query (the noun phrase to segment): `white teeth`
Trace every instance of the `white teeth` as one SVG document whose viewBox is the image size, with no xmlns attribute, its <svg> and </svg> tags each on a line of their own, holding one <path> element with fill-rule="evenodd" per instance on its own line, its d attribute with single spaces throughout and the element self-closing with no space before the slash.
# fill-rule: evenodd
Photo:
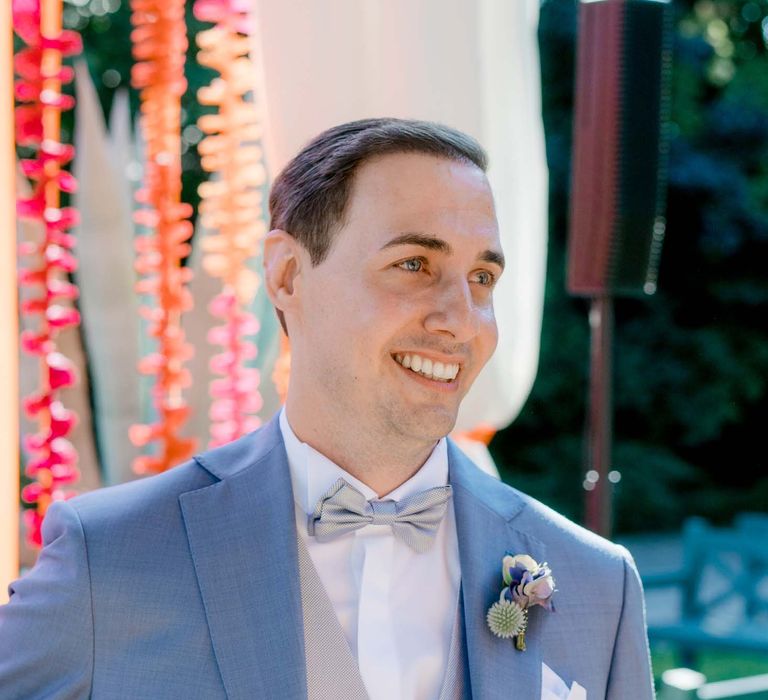
<svg viewBox="0 0 768 700">
<path fill-rule="evenodd" d="M 405 355 L 396 355 L 395 358 L 398 363 L 415 372 L 432 379 L 436 379 L 446 381 L 451 381 L 455 379 L 460 369 L 459 364 L 444 363 L 427 359 L 415 354 L 407 354 Z"/>
</svg>

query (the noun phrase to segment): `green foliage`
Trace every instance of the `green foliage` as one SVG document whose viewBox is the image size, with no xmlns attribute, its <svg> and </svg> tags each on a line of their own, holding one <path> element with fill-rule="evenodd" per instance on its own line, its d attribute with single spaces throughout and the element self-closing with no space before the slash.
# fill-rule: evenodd
<svg viewBox="0 0 768 700">
<path fill-rule="evenodd" d="M 660 271 L 660 290 L 653 299 L 617 300 L 614 368 L 615 436 L 613 464 L 623 477 L 615 488 L 615 523 L 620 531 L 676 528 L 694 512 L 724 522 L 739 508 L 766 509 L 768 488 L 762 435 L 768 414 L 768 148 L 768 55 L 761 22 L 768 13 L 767 2 L 736 0 L 700 0 L 675 4 L 675 49 L 666 237 Z M 492 448 L 506 479 L 568 514 L 580 516 L 582 509 L 583 448 L 589 341 L 585 302 L 568 298 L 564 286 L 577 5 L 571 0 L 550 0 L 542 5 L 540 29 L 544 116 L 550 172 L 550 237 L 547 286 L 539 373 L 531 395 L 519 419 L 493 441 Z"/>
</svg>

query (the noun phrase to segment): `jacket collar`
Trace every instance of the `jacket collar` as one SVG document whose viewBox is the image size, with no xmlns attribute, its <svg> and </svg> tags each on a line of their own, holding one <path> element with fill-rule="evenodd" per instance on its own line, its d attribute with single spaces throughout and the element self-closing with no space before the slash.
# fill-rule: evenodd
<svg viewBox="0 0 768 700">
<path fill-rule="evenodd" d="M 277 421 L 273 419 L 260 430 L 224 447 L 196 458 L 199 464 L 220 480 L 208 487 L 180 495 L 180 502 L 215 654 L 229 700 L 249 700 L 254 697 L 277 697 L 295 700 L 306 698 L 306 681 L 294 507 L 286 456 Z"/>
</svg>

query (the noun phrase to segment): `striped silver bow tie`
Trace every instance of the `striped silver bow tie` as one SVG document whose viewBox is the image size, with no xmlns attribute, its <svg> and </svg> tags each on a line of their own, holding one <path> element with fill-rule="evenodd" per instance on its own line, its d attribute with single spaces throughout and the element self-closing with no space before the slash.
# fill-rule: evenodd
<svg viewBox="0 0 768 700">
<path fill-rule="evenodd" d="M 367 501 L 362 493 L 350 485 L 343 479 L 339 479 L 319 501 L 313 514 L 308 517 L 308 533 L 323 543 L 340 535 L 354 531 L 367 525 L 391 525 L 394 535 L 418 552 L 425 552 L 430 548 L 451 496 L 451 486 L 433 488 L 401 500 Z"/>
</svg>

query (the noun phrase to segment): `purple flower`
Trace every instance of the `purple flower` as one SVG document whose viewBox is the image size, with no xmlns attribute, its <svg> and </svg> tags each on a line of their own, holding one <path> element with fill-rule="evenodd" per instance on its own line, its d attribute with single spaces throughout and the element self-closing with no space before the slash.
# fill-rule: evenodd
<svg viewBox="0 0 768 700">
<path fill-rule="evenodd" d="M 529 555 L 508 555 L 503 558 L 502 573 L 506 587 L 503 592 L 504 598 L 519 605 L 524 609 L 534 605 L 540 605 L 548 610 L 553 610 L 551 598 L 555 590 L 555 583 L 549 567 L 546 563 L 539 564 Z"/>
</svg>

